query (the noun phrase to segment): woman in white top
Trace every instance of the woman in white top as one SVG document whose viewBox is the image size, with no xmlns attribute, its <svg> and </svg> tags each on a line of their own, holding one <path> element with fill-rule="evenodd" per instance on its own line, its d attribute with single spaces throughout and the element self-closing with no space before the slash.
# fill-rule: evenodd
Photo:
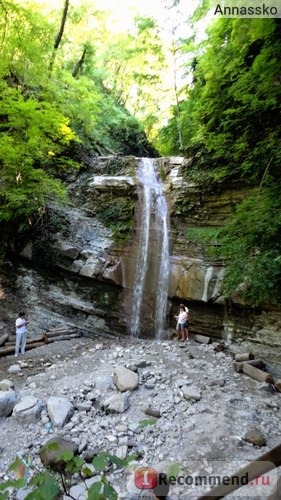
<svg viewBox="0 0 281 500">
<path fill-rule="evenodd" d="M 179 315 L 174 317 L 177 319 L 176 331 L 177 335 L 177 339 L 180 340 L 184 341 L 188 339 L 188 332 L 187 328 L 188 324 L 188 314 L 185 309 L 185 307 L 181 305 Z"/>
</svg>

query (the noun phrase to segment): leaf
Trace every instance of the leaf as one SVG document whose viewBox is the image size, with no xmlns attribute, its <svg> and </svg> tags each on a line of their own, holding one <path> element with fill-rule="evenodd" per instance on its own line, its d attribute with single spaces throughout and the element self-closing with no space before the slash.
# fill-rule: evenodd
<svg viewBox="0 0 281 500">
<path fill-rule="evenodd" d="M 0 485 L 0 491 L 4 491 L 9 488 L 21 488 L 25 486 L 25 480 L 23 479 L 18 479 L 16 480 L 8 480 L 1 484 Z"/>
<path fill-rule="evenodd" d="M 173 477 L 177 477 L 179 473 L 180 469 L 180 464 L 176 463 L 172 464 L 168 467 L 167 474 L 168 479 L 173 476 Z"/>
<path fill-rule="evenodd" d="M 68 462 L 72 460 L 74 456 L 73 452 L 70 450 L 67 450 L 63 451 L 60 455 L 59 459 L 61 459 L 65 461 L 66 462 Z"/>
<path fill-rule="evenodd" d="M 103 471 L 107 466 L 109 462 L 109 456 L 106 452 L 102 452 L 94 457 L 92 461 L 93 466 L 94 466 L 96 471 Z"/>
<path fill-rule="evenodd" d="M 45 477 L 43 474 L 43 481 L 39 487 L 25 497 L 26 499 L 27 500 L 56 500 L 60 490 L 59 486 L 56 480 L 52 477 L 46 474 L 45 473 Z"/>
<path fill-rule="evenodd" d="M 105 496 L 101 493 L 103 490 L 103 483 L 100 481 L 93 483 L 88 489 L 88 500 L 104 500 L 105 498 Z"/>
<path fill-rule="evenodd" d="M 109 500 L 117 500 L 118 495 L 117 494 L 113 487 L 109 484 L 105 484 L 104 487 L 104 493 L 105 497 Z"/>
</svg>

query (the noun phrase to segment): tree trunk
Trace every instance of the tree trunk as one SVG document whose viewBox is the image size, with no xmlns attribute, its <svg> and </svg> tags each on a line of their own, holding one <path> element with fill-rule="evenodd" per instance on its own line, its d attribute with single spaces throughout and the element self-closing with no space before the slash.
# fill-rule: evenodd
<svg viewBox="0 0 281 500">
<path fill-rule="evenodd" d="M 70 340 L 72 338 L 74 338 L 81 337 L 81 333 L 74 333 L 72 334 L 67 334 L 54 337 L 51 338 L 47 338 L 47 343 L 49 343 L 57 341 Z"/>
<path fill-rule="evenodd" d="M 9 334 L 2 334 L 4 335 L 0 336 L 0 346 L 3 346 L 6 342 L 9 336 Z"/>
<path fill-rule="evenodd" d="M 257 368 L 247 363 L 244 363 L 243 368 L 243 373 L 260 382 L 265 382 L 270 384 L 274 383 L 272 375 Z"/>
<path fill-rule="evenodd" d="M 264 369 L 265 368 L 265 364 L 262 360 L 258 359 L 256 360 L 251 360 L 240 362 L 234 361 L 233 363 L 233 367 L 235 371 L 239 373 L 243 372 L 243 365 L 246 363 L 252 366 L 254 366 L 260 369 Z"/>
<path fill-rule="evenodd" d="M 69 7 L 69 0 L 65 0 L 63 12 L 61 20 L 60 28 L 55 39 L 53 52 L 52 55 L 49 67 L 49 74 L 51 74 L 55 60 L 57 49 L 58 49 L 62 39 L 63 35 Z"/>
<path fill-rule="evenodd" d="M 198 498 L 198 500 L 218 500 L 225 497 L 232 492 L 238 490 L 243 484 L 244 486 L 244 481 L 240 481 L 246 477 L 248 480 L 248 484 L 253 480 L 265 474 L 276 467 L 279 467 L 281 464 L 281 444 L 280 444 L 261 456 L 256 460 L 251 462 L 228 478 L 231 480 L 226 484 L 217 486 L 210 491 L 203 495 Z M 238 486 L 237 483 L 236 477 L 240 478 Z M 240 498 L 239 496 L 235 498 Z"/>
<path fill-rule="evenodd" d="M 85 60 L 85 58 L 87 51 L 87 45 L 86 45 L 83 50 L 83 52 L 80 59 L 77 62 L 74 67 L 72 72 L 72 76 L 75 78 L 78 74 L 82 67 Z"/>
<path fill-rule="evenodd" d="M 253 360 L 254 358 L 254 357 L 253 353 L 249 352 L 250 353 L 244 353 L 236 354 L 235 357 L 235 361 L 241 362 L 244 361 Z"/>
</svg>

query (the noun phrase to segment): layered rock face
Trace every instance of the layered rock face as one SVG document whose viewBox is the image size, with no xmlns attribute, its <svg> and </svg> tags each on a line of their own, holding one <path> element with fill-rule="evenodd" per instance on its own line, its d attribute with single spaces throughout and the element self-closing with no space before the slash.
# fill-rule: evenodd
<svg viewBox="0 0 281 500">
<path fill-rule="evenodd" d="M 140 184 L 136 176 L 137 158 L 97 158 L 91 167 L 68 179 L 70 203 L 65 208 L 51 207 L 60 216 L 61 224 L 51 243 L 54 265 L 49 266 L 47 253 L 38 255 L 35 242 L 29 241 L 21 251 L 20 260 L 2 270 L 0 291 L 3 310 L 1 329 L 11 331 L 18 309 L 25 309 L 30 317 L 30 331 L 37 332 L 62 323 L 75 324 L 87 332 L 122 333 L 128 332 L 134 305 L 132 301 L 138 252 L 138 247 L 142 220 L 139 194 Z M 241 340 L 246 347 L 263 352 L 274 361 L 279 361 L 277 351 L 281 343 L 281 316 L 278 310 L 253 310 L 246 307 L 238 294 L 232 298 L 231 307 L 221 295 L 220 286 L 224 271 L 223 263 L 208 256 L 205 246 L 198 243 L 189 230 L 210 231 L 223 225 L 238 203 L 247 195 L 247 191 L 238 188 L 221 192 L 205 193 L 197 186 L 184 180 L 181 169 L 188 169 L 189 161 L 182 158 L 160 158 L 155 160 L 159 174 L 163 180 L 170 211 L 170 276 L 167 320 L 171 327 L 175 326 L 174 316 L 181 301 L 185 302 L 191 310 L 190 331 L 223 338 L 228 341 Z M 143 333 L 148 336 L 155 336 L 150 326 L 154 305 L 154 294 L 153 273 L 159 256 L 156 251 L 157 243 L 151 242 L 148 271 L 150 279 L 146 280 L 144 299 L 146 303 L 146 313 L 143 319 Z"/>
</svg>

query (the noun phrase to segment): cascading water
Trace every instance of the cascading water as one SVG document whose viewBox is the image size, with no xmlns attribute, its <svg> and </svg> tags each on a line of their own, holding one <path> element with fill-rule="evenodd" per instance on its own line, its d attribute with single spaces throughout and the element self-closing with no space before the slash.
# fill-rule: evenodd
<svg viewBox="0 0 281 500">
<path fill-rule="evenodd" d="M 211 279 L 213 272 L 213 267 L 211 266 L 209 267 L 208 267 L 205 274 L 204 283 L 204 287 L 203 294 L 201 300 L 205 302 L 207 302 L 208 294 L 208 289 L 209 283 Z"/>
<path fill-rule="evenodd" d="M 141 332 L 141 321 L 145 295 L 155 295 L 151 299 L 154 305 L 154 311 L 151 320 L 151 330 L 154 331 L 157 338 L 162 337 L 165 328 L 169 277 L 169 245 L 168 222 L 168 208 L 164 193 L 163 184 L 157 177 L 155 170 L 155 160 L 147 158 L 141 159 L 137 174 L 142 186 L 142 193 L 139 235 L 139 244 L 133 296 L 133 301 L 131 325 L 131 333 L 135 336 L 139 336 Z"/>
</svg>

